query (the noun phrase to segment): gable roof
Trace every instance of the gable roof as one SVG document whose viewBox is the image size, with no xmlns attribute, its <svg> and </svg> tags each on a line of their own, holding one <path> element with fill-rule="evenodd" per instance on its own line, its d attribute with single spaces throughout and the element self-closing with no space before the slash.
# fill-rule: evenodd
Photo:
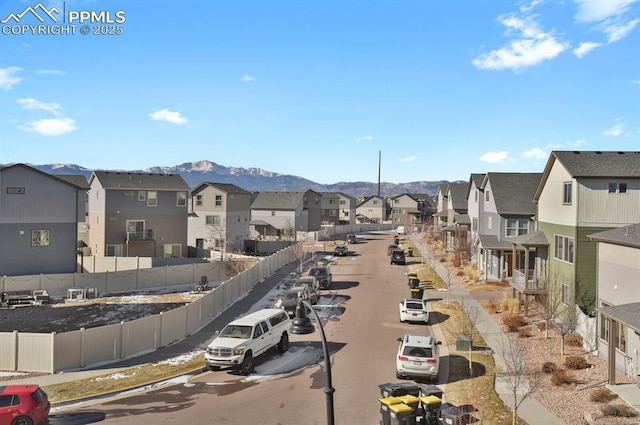
<svg viewBox="0 0 640 425">
<path fill-rule="evenodd" d="M 537 201 L 544 186 L 555 161 L 559 161 L 573 178 L 603 178 L 607 177 L 630 178 L 640 178 L 640 151 L 552 151 L 546 165 L 541 179 L 535 194 L 535 200 Z"/>
<path fill-rule="evenodd" d="M 289 210 L 295 210 L 303 201 L 304 196 L 309 192 L 319 194 L 311 190 L 300 190 L 298 191 L 289 191 L 259 192 L 257 196 L 251 205 L 251 209 Z"/>
<path fill-rule="evenodd" d="M 467 198 L 468 200 L 470 189 L 471 191 L 472 183 L 474 184 L 476 188 L 481 188 L 483 182 L 485 177 L 485 173 L 471 173 L 470 176 L 469 183 L 467 191 Z"/>
<path fill-rule="evenodd" d="M 640 302 L 639 302 L 620 305 L 614 305 L 598 308 L 597 310 L 604 315 L 622 323 L 636 330 L 640 330 Z"/>
<path fill-rule="evenodd" d="M 384 201 L 384 199 L 383 198 L 376 195 L 372 195 L 374 196 L 370 196 L 363 198 L 363 200 L 355 206 L 357 208 L 365 204 L 371 200 L 375 198 L 379 199 L 380 201 Z M 381 206 L 385 206 L 383 202 Z"/>
<path fill-rule="evenodd" d="M 482 185 L 483 189 L 490 182 L 497 213 L 503 215 L 507 214 L 528 215 L 532 215 L 536 214 L 536 206 L 533 200 L 534 195 L 543 173 L 495 173 L 491 172 L 486 174 Z"/>
<path fill-rule="evenodd" d="M 46 172 L 40 170 L 36 168 L 23 163 L 16 163 L 7 166 L 1 167 L 0 165 L 0 171 L 7 170 L 13 168 L 23 168 L 41 175 L 48 177 L 52 179 L 57 180 L 80 189 L 89 189 L 86 179 L 81 175 L 76 176 L 68 175 L 62 175 L 50 174 Z"/>
<path fill-rule="evenodd" d="M 229 183 L 204 182 L 203 182 L 196 187 L 192 192 L 194 194 L 201 191 L 206 187 L 213 187 L 218 189 L 226 193 L 233 194 L 251 195 L 251 192 L 245 190 L 233 184 Z"/>
<path fill-rule="evenodd" d="M 449 183 L 449 192 L 451 195 L 449 201 L 449 208 L 458 211 L 467 211 L 468 207 L 467 200 L 468 187 L 469 183 L 466 182 L 462 183 Z"/>
<path fill-rule="evenodd" d="M 72 184 L 82 189 L 89 190 L 90 188 L 88 181 L 84 175 L 74 174 L 76 175 L 59 174 L 61 175 L 53 175 L 59 178 Z"/>
<path fill-rule="evenodd" d="M 89 185 L 97 178 L 104 189 L 127 190 L 185 190 L 190 191 L 190 187 L 180 175 L 174 174 L 159 174 L 105 171 L 94 171 L 89 181 Z"/>
<path fill-rule="evenodd" d="M 640 248 L 640 224 L 635 224 L 633 225 L 620 227 L 599 232 L 594 234 L 588 235 L 589 238 L 601 242 Z"/>
</svg>

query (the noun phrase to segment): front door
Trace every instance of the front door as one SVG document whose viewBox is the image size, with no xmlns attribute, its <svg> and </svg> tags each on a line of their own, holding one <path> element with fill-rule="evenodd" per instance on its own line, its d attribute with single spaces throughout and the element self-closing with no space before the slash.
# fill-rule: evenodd
<svg viewBox="0 0 640 425">
<path fill-rule="evenodd" d="M 504 258 L 505 262 L 504 265 L 505 269 L 504 272 L 504 276 L 508 278 L 512 277 L 513 269 L 513 256 L 512 252 L 504 252 Z"/>
</svg>

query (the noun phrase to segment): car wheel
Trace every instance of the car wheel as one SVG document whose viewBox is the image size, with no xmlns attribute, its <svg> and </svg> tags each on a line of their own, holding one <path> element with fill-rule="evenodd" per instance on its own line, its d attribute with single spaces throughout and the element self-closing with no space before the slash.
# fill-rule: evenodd
<svg viewBox="0 0 640 425">
<path fill-rule="evenodd" d="M 278 345 L 278 349 L 281 353 L 285 353 L 288 349 L 289 343 L 289 339 L 287 334 L 283 334 Z"/>
<path fill-rule="evenodd" d="M 250 374 L 253 371 L 254 367 L 254 362 L 252 357 L 251 354 L 247 354 L 243 360 L 240 366 L 240 373 L 245 376 Z"/>
<path fill-rule="evenodd" d="M 219 371 L 222 369 L 220 368 L 222 367 L 218 366 L 209 365 L 208 368 L 211 371 Z"/>
<path fill-rule="evenodd" d="M 12 421 L 11 424 L 12 425 L 33 425 L 33 423 L 32 419 L 26 416 L 20 416 Z"/>
</svg>

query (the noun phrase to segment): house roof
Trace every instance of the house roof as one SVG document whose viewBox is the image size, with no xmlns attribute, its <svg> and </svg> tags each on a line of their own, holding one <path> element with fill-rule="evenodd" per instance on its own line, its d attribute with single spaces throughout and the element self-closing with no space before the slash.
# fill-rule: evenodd
<svg viewBox="0 0 640 425">
<path fill-rule="evenodd" d="M 226 193 L 232 194 L 236 194 L 251 195 L 251 192 L 245 190 L 233 184 L 229 183 L 205 182 L 203 182 L 196 187 L 191 193 L 196 193 L 201 191 L 206 187 L 213 187 L 218 189 Z"/>
<path fill-rule="evenodd" d="M 50 174 L 46 172 L 40 170 L 36 168 L 23 163 L 17 163 L 2 167 L 0 165 L 0 171 L 9 169 L 14 168 L 24 168 L 36 173 L 50 178 L 55 180 L 59 180 L 67 184 L 83 189 L 89 189 L 86 179 L 80 175 L 76 178 L 69 175 L 62 175 Z M 84 180 L 84 183 L 81 181 Z"/>
<path fill-rule="evenodd" d="M 640 151 L 552 151 L 547 162 L 541 180 L 535 193 L 534 199 L 538 201 L 541 191 L 544 186 L 555 161 L 559 161 L 573 178 L 602 178 L 606 177 L 629 178 L 639 179 L 640 175 Z"/>
<path fill-rule="evenodd" d="M 467 198 L 469 197 L 469 193 L 471 189 L 472 185 L 471 183 L 475 184 L 476 188 L 481 188 L 485 175 L 484 173 L 471 173 L 470 176 L 469 182 L 467 190 Z"/>
<path fill-rule="evenodd" d="M 449 184 L 447 183 L 443 184 L 440 184 L 438 188 L 438 193 L 442 193 L 444 197 L 447 197 L 448 193 Z"/>
<path fill-rule="evenodd" d="M 505 241 L 499 241 L 497 235 L 478 235 L 479 241 L 479 247 L 486 249 L 511 250 L 512 250 L 513 246 L 511 242 Z"/>
<path fill-rule="evenodd" d="M 304 196 L 309 192 L 314 193 L 318 193 L 310 190 L 301 190 L 297 191 L 288 191 L 260 192 L 250 206 L 253 209 L 288 210 L 295 210 L 303 201 Z"/>
<path fill-rule="evenodd" d="M 457 224 L 469 225 L 471 224 L 471 220 L 469 215 L 467 214 L 455 214 L 454 218 L 454 222 Z"/>
<path fill-rule="evenodd" d="M 270 226 L 275 228 L 272 224 L 267 222 L 263 220 L 251 220 L 250 223 L 250 225 L 259 226 Z"/>
<path fill-rule="evenodd" d="M 631 328 L 635 329 L 636 331 L 640 331 L 640 302 L 602 307 L 597 309 L 600 313 L 617 321 L 622 323 Z"/>
<path fill-rule="evenodd" d="M 549 243 L 546 238 L 545 234 L 541 231 L 538 231 L 530 233 L 513 237 L 507 237 L 506 240 L 510 243 L 523 246 L 525 247 L 530 246 L 538 246 L 540 247 L 549 246 Z"/>
<path fill-rule="evenodd" d="M 486 174 L 482 185 L 483 189 L 490 182 L 493 197 L 498 214 L 503 215 L 513 214 L 520 215 L 532 215 L 536 214 L 536 205 L 533 201 L 534 195 L 543 173 L 495 173 L 491 172 Z"/>
<path fill-rule="evenodd" d="M 433 216 L 436 217 L 448 217 L 448 212 L 446 211 L 439 211 L 441 212 L 434 213 Z"/>
<path fill-rule="evenodd" d="M 635 225 L 624 226 L 588 235 L 590 238 L 599 242 L 604 242 L 614 244 L 640 248 L 640 224 L 633 224 Z"/>
<path fill-rule="evenodd" d="M 77 174 L 73 175 L 59 174 L 61 175 L 53 175 L 60 179 L 68 182 L 80 188 L 85 190 L 89 190 L 90 188 L 88 181 L 85 176 Z"/>
<path fill-rule="evenodd" d="M 356 205 L 357 208 L 368 202 L 373 199 L 376 198 L 382 201 L 384 201 L 385 200 L 381 197 L 375 195 L 373 196 L 369 196 L 364 198 L 360 203 Z M 382 208 L 384 205 L 384 203 L 382 203 L 381 206 Z"/>
<path fill-rule="evenodd" d="M 94 171 L 89 181 L 90 185 L 96 177 L 104 189 L 129 190 L 186 190 L 190 191 L 190 187 L 180 175 L 176 174 L 161 174 L 139 173 L 125 172 L 103 171 Z"/>
<path fill-rule="evenodd" d="M 451 195 L 449 199 L 449 207 L 457 211 L 464 211 L 466 212 L 468 208 L 467 197 L 469 182 L 462 183 L 449 183 L 449 192 Z"/>
</svg>

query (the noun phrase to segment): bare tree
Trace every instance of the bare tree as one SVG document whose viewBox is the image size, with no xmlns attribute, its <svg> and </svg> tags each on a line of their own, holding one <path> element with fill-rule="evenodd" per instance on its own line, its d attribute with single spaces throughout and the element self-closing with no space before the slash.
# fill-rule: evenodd
<svg viewBox="0 0 640 425">
<path fill-rule="evenodd" d="M 563 308 L 558 316 L 559 320 L 558 326 L 560 330 L 561 336 L 561 355 L 564 356 L 565 354 L 565 335 L 575 332 L 578 322 L 578 318 L 577 307 L 574 303 L 573 305 L 568 305 Z"/>
<path fill-rule="evenodd" d="M 465 324 L 463 325 L 465 328 L 460 330 L 464 333 L 465 331 L 469 338 L 469 351 L 468 355 L 469 365 L 469 372 L 471 377 L 473 377 L 473 363 L 472 359 L 473 337 L 473 333 L 480 316 L 481 310 L 480 305 L 476 302 L 465 302 L 464 297 L 461 302 L 461 305 L 466 318 Z"/>
<path fill-rule="evenodd" d="M 292 241 L 295 240 L 296 232 L 296 231 L 295 227 L 291 221 L 287 219 L 287 220 L 284 221 L 282 231 L 282 236 L 286 239 L 284 240 L 288 240 Z"/>
<path fill-rule="evenodd" d="M 516 425 L 517 411 L 520 405 L 528 398 L 533 395 L 540 386 L 542 382 L 542 376 L 540 372 L 531 369 L 526 366 L 522 351 L 524 347 L 523 343 L 516 339 L 510 339 L 505 336 L 497 348 L 496 353 L 503 362 L 504 372 L 500 376 L 508 388 L 510 394 L 513 398 L 512 417 L 512 425 Z"/>
<path fill-rule="evenodd" d="M 447 305 L 448 305 L 450 301 L 451 287 L 455 273 L 456 268 L 450 258 L 449 260 L 444 263 L 445 273 L 445 283 L 447 286 L 448 291 L 447 296 Z"/>
<path fill-rule="evenodd" d="M 299 273 L 302 274 L 303 270 L 303 264 L 308 252 L 304 242 L 302 241 L 301 241 L 292 246 L 292 252 L 295 258 L 299 260 Z"/>
<path fill-rule="evenodd" d="M 213 216 L 213 221 L 210 227 L 209 233 L 211 242 L 211 248 L 215 249 L 219 249 L 221 253 L 220 261 L 224 262 L 225 255 L 228 242 L 228 236 L 227 231 L 226 220 L 219 216 Z"/>
<path fill-rule="evenodd" d="M 562 290 L 560 280 L 555 272 L 543 280 L 544 293 L 538 295 L 537 298 L 539 307 L 542 315 L 545 321 L 545 338 L 549 338 L 549 328 L 562 303 Z"/>
</svg>

